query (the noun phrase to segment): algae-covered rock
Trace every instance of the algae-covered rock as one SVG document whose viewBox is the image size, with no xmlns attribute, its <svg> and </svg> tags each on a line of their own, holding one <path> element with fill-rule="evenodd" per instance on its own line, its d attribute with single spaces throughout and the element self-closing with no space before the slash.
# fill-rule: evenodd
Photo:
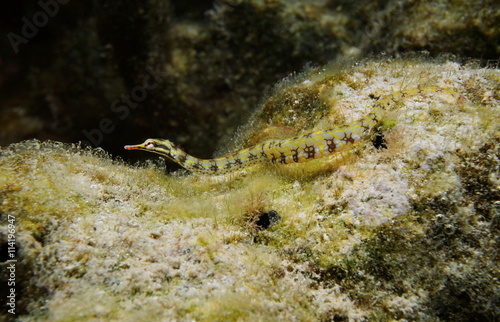
<svg viewBox="0 0 500 322">
<path fill-rule="evenodd" d="M 24 320 L 80 320 L 323 320 L 327 321 L 368 320 L 495 320 L 500 317 L 499 246 L 500 218 L 500 129 L 500 71 L 468 65 L 407 59 L 366 61 L 355 64 L 332 64 L 281 82 L 238 134 L 234 145 L 220 150 L 237 149 L 274 135 L 285 137 L 325 129 L 362 118 L 374 106 L 386 102 L 387 111 L 378 130 L 346 152 L 305 163 L 277 166 L 259 165 L 222 177 L 197 176 L 184 171 L 168 172 L 170 163 L 154 162 L 133 167 L 110 158 L 105 152 L 51 141 L 28 140 L 0 149 L 0 201 L 2 248 L 2 285 L 8 284 L 9 266 L 16 262 L 16 314 Z M 6 258 L 9 222 L 14 217 L 16 249 L 15 258 Z M 1 316 L 10 317 L 6 307 Z M 2 286 L 3 298 L 9 295 Z"/>
</svg>

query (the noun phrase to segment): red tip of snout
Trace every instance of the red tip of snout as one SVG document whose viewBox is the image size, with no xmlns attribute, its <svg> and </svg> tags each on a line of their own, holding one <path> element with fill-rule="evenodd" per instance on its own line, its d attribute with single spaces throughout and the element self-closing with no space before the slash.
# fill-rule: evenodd
<svg viewBox="0 0 500 322">
<path fill-rule="evenodd" d="M 129 150 L 133 150 L 138 148 L 140 146 L 136 145 L 126 145 L 125 144 L 124 149 Z"/>
</svg>

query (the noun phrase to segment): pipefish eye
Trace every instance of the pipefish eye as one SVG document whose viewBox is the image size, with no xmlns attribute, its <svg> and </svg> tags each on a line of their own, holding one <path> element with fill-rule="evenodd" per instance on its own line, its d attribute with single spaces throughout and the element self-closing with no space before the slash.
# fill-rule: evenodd
<svg viewBox="0 0 500 322">
<path fill-rule="evenodd" d="M 156 143 L 153 141 L 147 141 L 144 146 L 146 147 L 144 148 L 154 148 L 156 147 Z"/>
</svg>

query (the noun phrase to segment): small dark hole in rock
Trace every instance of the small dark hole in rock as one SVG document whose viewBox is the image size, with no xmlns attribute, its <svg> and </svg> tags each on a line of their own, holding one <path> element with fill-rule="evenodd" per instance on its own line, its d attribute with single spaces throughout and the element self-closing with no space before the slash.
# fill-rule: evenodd
<svg viewBox="0 0 500 322">
<path fill-rule="evenodd" d="M 376 135 L 372 141 L 373 144 L 376 149 L 387 149 L 387 144 L 382 132 L 381 131 L 377 131 Z"/>
<path fill-rule="evenodd" d="M 281 216 L 274 210 L 271 210 L 271 211 L 261 214 L 255 224 L 259 230 L 263 230 L 268 228 L 280 220 L 281 220 Z"/>
</svg>

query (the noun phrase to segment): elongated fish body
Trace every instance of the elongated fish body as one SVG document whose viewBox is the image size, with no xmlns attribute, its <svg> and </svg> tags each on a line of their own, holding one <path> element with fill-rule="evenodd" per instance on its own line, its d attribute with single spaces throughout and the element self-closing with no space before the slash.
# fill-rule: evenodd
<svg viewBox="0 0 500 322">
<path fill-rule="evenodd" d="M 144 143 L 136 145 L 125 145 L 126 150 L 143 150 L 153 152 L 165 156 L 190 171 L 201 174 L 216 175 L 228 173 L 261 162 L 267 162 L 285 164 L 298 163 L 328 156 L 342 150 L 347 146 L 357 142 L 379 122 L 385 110 L 376 107 L 362 120 L 327 130 L 316 132 L 283 140 L 269 140 L 248 148 L 214 159 L 199 159 L 188 154 L 168 140 L 156 139 L 148 139 Z"/>
<path fill-rule="evenodd" d="M 160 154 L 174 161 L 186 169 L 195 173 L 210 175 L 218 175 L 241 169 L 260 162 L 270 162 L 276 164 L 282 164 L 299 163 L 328 156 L 340 151 L 346 147 L 355 143 L 368 134 L 381 120 L 388 106 L 406 97 L 433 92 L 444 92 L 455 96 L 459 95 L 454 91 L 437 87 L 429 87 L 421 89 L 415 88 L 390 94 L 380 99 L 366 116 L 362 119 L 345 125 L 322 131 L 315 132 L 283 140 L 268 140 L 249 148 L 243 149 L 215 159 L 200 159 L 188 154 L 168 140 L 158 139 L 148 139 L 144 143 L 136 145 L 127 145 L 123 148 L 130 150 L 144 150 Z"/>
</svg>

